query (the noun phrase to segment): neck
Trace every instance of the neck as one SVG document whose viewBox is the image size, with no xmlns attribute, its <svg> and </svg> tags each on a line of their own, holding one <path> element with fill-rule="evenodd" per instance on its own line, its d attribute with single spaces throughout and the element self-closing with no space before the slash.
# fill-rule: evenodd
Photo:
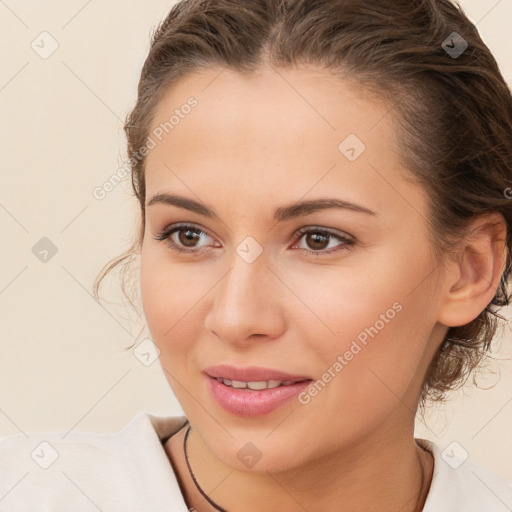
<svg viewBox="0 0 512 512">
<path fill-rule="evenodd" d="M 301 510 L 322 510 L 327 512 L 364 511 L 378 510 L 382 512 L 418 512 L 422 510 L 428 493 L 433 469 L 431 456 L 417 446 L 411 428 L 408 432 L 393 436 L 369 435 L 348 447 L 310 462 L 305 466 L 275 473 L 256 473 L 235 471 L 218 460 L 193 428 L 189 434 L 187 444 L 190 465 L 199 485 L 212 501 L 229 512 L 240 510 L 246 512 L 267 511 L 294 512 Z M 200 512 L 208 512 L 216 510 L 199 492 L 188 470 L 183 452 L 185 429 L 169 439 L 166 447 L 177 474 L 188 505 Z"/>
</svg>

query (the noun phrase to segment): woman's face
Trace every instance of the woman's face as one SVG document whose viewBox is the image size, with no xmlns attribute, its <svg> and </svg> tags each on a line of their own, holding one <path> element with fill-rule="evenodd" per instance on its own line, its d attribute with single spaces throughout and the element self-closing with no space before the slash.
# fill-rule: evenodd
<svg viewBox="0 0 512 512">
<path fill-rule="evenodd" d="M 159 104 L 151 129 L 146 168 L 146 220 L 141 262 L 141 289 L 145 317 L 167 379 L 189 420 L 213 455 L 234 469 L 263 471 L 292 468 L 330 453 L 356 446 L 363 438 L 380 444 L 410 433 L 425 371 L 447 328 L 436 321 L 441 307 L 440 268 L 433 258 L 427 234 L 427 206 L 425 192 L 404 179 L 407 172 L 399 158 L 400 142 L 396 140 L 390 107 L 371 100 L 349 84 L 312 68 L 277 70 L 267 67 L 248 75 L 213 68 L 190 75 L 171 88 Z M 167 239 L 156 240 L 167 229 Z"/>
</svg>

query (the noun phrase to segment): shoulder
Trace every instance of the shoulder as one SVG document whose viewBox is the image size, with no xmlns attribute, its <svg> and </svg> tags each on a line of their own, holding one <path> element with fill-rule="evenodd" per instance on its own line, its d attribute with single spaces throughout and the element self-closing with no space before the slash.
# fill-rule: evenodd
<svg viewBox="0 0 512 512">
<path fill-rule="evenodd" d="M 145 413 L 138 413 L 121 431 L 114 433 L 99 433 L 76 431 L 19 433 L 0 438 L 0 509 L 11 512 L 63 511 L 72 508 L 83 510 L 111 510 L 136 511 L 151 510 L 148 499 L 160 500 L 167 499 L 167 503 L 179 502 L 181 497 L 174 473 L 162 445 L 162 440 L 180 429 L 187 422 L 185 417 L 160 417 Z"/>
<path fill-rule="evenodd" d="M 429 493 L 424 508 L 424 512 L 437 512 L 441 510 L 450 510 L 450 512 L 480 512 L 484 510 L 488 512 L 510 512 L 512 508 L 512 482 L 470 461 L 460 448 L 460 453 L 450 445 L 442 450 L 436 443 L 423 439 L 417 439 L 418 442 L 432 453 L 434 457 L 434 470 Z"/>
</svg>

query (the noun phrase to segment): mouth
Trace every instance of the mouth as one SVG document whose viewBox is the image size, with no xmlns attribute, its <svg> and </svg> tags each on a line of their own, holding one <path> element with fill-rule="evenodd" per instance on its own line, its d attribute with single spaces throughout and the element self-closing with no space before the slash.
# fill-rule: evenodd
<svg viewBox="0 0 512 512">
<path fill-rule="evenodd" d="M 298 395 L 312 380 L 309 376 L 293 375 L 283 371 L 258 367 L 241 368 L 222 365 L 208 368 L 204 371 L 211 397 L 226 411 L 237 416 L 252 417 L 264 415 L 282 406 Z"/>
<path fill-rule="evenodd" d="M 289 386 L 295 384 L 299 382 L 304 382 L 312 379 L 297 380 L 299 381 L 290 380 L 282 381 L 278 380 L 258 381 L 240 381 L 234 380 L 218 377 L 216 380 L 227 386 L 237 389 L 247 389 L 259 391 L 267 389 L 271 389 L 283 386 Z"/>
<path fill-rule="evenodd" d="M 205 368 L 204 373 L 213 378 L 220 378 L 229 381 L 226 385 L 231 385 L 232 382 L 253 383 L 260 383 L 262 382 L 273 383 L 277 382 L 285 384 L 307 380 L 312 380 L 310 376 L 295 374 L 291 374 L 287 372 L 279 370 L 255 366 L 247 367 L 237 367 L 226 365 L 217 365 Z"/>
</svg>

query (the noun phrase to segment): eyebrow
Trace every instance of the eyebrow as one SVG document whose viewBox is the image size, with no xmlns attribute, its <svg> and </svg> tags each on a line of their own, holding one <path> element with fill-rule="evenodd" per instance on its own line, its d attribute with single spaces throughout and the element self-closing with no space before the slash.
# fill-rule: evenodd
<svg viewBox="0 0 512 512">
<path fill-rule="evenodd" d="M 276 222 L 283 221 L 309 214 L 326 209 L 344 209 L 376 216 L 379 214 L 363 206 L 347 201 L 336 198 L 320 198 L 316 199 L 298 202 L 283 206 L 276 209 L 274 213 L 274 219 Z M 157 204 L 162 204 L 171 205 L 185 209 L 210 218 L 220 220 L 217 214 L 211 209 L 204 204 L 182 196 L 160 193 L 153 196 L 146 204 L 147 207 Z"/>
</svg>

